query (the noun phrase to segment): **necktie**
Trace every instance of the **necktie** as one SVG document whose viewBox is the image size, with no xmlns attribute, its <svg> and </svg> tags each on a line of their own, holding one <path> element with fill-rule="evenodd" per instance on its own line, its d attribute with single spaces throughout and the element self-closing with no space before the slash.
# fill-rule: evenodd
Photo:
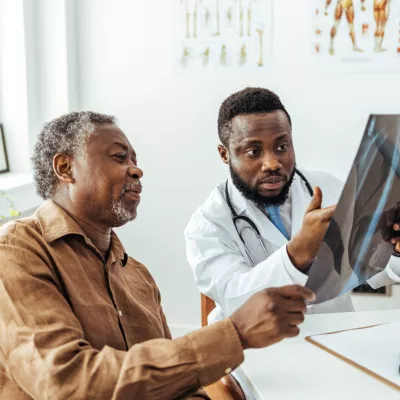
<svg viewBox="0 0 400 400">
<path fill-rule="evenodd" d="M 279 206 L 273 206 L 275 205 L 271 206 L 267 206 L 266 209 L 269 215 L 269 219 L 280 232 L 284 235 L 287 240 L 289 240 L 289 236 L 287 231 L 283 223 L 282 219 L 280 215 L 280 211 Z"/>
</svg>

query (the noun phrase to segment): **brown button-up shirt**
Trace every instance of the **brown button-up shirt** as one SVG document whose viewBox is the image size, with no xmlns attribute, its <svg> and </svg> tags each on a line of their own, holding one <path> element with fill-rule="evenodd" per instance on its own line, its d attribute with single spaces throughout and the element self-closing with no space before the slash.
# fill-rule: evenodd
<svg viewBox="0 0 400 400">
<path fill-rule="evenodd" d="M 0 229 L 0 399 L 15 400 L 42 399 L 51 400 L 64 399 L 141 399 L 208 398 L 199 387 L 210 384 L 224 375 L 226 370 L 236 368 L 243 360 L 243 351 L 237 332 L 229 319 L 172 341 L 161 306 L 159 291 L 151 275 L 143 265 L 127 256 L 117 236 L 113 233 L 109 255 L 106 261 L 73 219 L 54 202 L 48 201 L 41 206 L 34 216 L 9 223 Z"/>
</svg>

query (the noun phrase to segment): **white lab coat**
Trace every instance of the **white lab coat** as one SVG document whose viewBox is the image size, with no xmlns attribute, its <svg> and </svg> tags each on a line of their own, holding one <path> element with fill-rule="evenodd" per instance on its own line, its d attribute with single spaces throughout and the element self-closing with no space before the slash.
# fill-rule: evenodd
<svg viewBox="0 0 400 400">
<path fill-rule="evenodd" d="M 225 181 L 218 185 L 203 205 L 196 210 L 185 230 L 187 257 L 194 274 L 195 281 L 200 291 L 215 301 L 218 307 L 209 315 L 209 323 L 228 316 L 248 299 L 253 294 L 265 288 L 296 284 L 305 285 L 308 277 L 293 266 L 287 254 L 286 246 L 287 240 L 255 204 L 243 197 L 229 179 L 229 192 L 232 204 L 238 215 L 246 215 L 257 225 L 268 254 L 267 258 L 257 238 L 252 231 L 245 229 L 243 235 L 247 246 L 256 262 L 255 267 L 249 258 L 233 224 L 231 212 L 225 200 Z M 292 214 L 291 225 L 291 237 L 297 233 L 301 227 L 304 215 L 311 199 L 310 194 L 304 181 L 296 174 L 291 189 Z M 304 173 L 312 187 L 319 186 L 323 194 L 323 207 L 336 204 L 344 185 L 330 174 L 319 172 Z M 386 269 L 367 281 L 374 289 L 400 281 L 400 258 L 392 257 Z M 350 293 L 318 305 L 309 306 L 308 313 L 321 313 L 354 311 L 350 295 Z M 249 226 L 240 221 L 238 227 Z"/>
</svg>

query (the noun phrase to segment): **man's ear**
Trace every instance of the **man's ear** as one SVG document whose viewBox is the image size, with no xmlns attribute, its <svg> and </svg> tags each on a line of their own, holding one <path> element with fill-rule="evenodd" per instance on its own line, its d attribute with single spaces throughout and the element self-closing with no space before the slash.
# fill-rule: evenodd
<svg viewBox="0 0 400 400">
<path fill-rule="evenodd" d="M 66 183 L 74 183 L 75 181 L 72 171 L 71 156 L 61 153 L 59 153 L 54 156 L 53 161 L 53 169 L 57 177 L 61 182 Z"/>
<path fill-rule="evenodd" d="M 224 163 L 227 164 L 229 163 L 229 152 L 228 148 L 222 145 L 218 145 L 218 151 L 221 158 Z"/>
</svg>

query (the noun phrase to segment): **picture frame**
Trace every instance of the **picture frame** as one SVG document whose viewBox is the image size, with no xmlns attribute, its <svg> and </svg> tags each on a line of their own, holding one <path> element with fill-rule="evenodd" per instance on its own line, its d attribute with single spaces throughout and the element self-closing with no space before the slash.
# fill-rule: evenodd
<svg viewBox="0 0 400 400">
<path fill-rule="evenodd" d="M 5 137 L 3 127 L 3 126 L 0 122 L 0 174 L 4 173 L 9 172 L 9 165 L 7 151 Z"/>
<path fill-rule="evenodd" d="M 392 287 L 390 286 L 384 286 L 377 289 L 373 289 L 368 283 L 365 283 L 353 289 L 352 293 L 358 295 L 367 295 L 384 296 L 391 297 L 392 295 Z"/>
</svg>

